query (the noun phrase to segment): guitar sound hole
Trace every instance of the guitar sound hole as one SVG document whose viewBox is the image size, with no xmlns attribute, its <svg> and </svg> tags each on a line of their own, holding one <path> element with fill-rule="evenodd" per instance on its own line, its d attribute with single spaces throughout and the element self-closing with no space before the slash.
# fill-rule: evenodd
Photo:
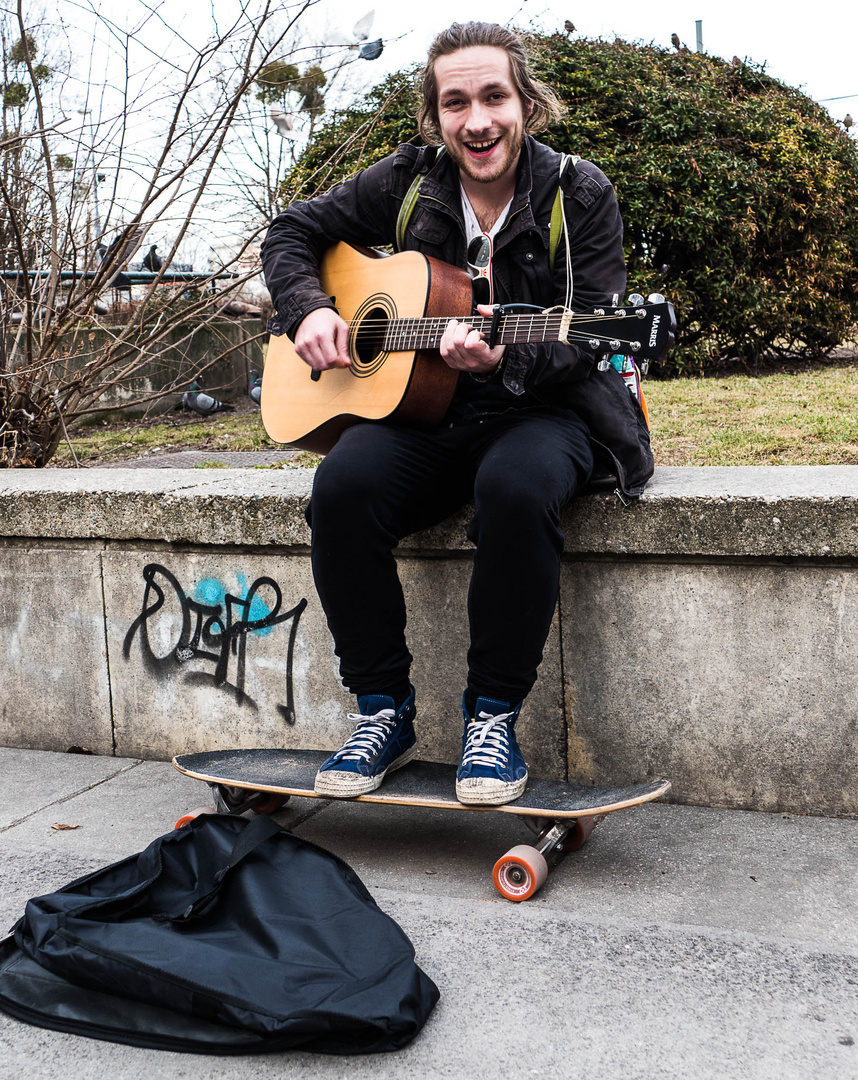
<svg viewBox="0 0 858 1080">
<path fill-rule="evenodd" d="M 361 368 L 375 368 L 378 357 L 383 353 L 384 337 L 389 319 L 389 313 L 380 307 L 374 307 L 362 316 L 354 341 L 354 352 L 357 358 L 357 365 Z"/>
</svg>

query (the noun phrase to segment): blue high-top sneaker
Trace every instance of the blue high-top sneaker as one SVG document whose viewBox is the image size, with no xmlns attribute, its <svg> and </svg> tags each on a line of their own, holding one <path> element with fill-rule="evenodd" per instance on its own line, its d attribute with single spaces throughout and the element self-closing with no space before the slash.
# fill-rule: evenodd
<svg viewBox="0 0 858 1080">
<path fill-rule="evenodd" d="M 462 705 L 465 723 L 462 744 L 462 758 L 457 772 L 456 797 L 462 804 L 499 805 L 515 800 L 524 792 L 528 777 L 526 764 L 517 744 L 514 728 L 522 703 L 512 708 L 508 703 L 481 697 L 476 700 L 475 718 L 470 716 L 463 696 Z"/>
<path fill-rule="evenodd" d="M 338 750 L 323 762 L 315 778 L 314 789 L 317 794 L 327 797 L 342 798 L 354 797 L 378 789 L 387 772 L 402 766 L 415 757 L 418 751 L 413 724 L 415 713 L 415 694 L 412 686 L 410 695 L 397 712 L 393 698 L 385 695 L 367 695 L 357 697 L 359 713 L 349 713 L 347 718 L 356 725 L 352 734 Z"/>
</svg>

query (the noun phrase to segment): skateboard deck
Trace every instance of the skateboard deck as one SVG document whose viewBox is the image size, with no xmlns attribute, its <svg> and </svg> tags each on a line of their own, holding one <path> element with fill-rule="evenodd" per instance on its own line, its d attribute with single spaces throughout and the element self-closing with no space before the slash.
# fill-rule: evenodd
<svg viewBox="0 0 858 1080">
<path fill-rule="evenodd" d="M 375 804 L 393 804 L 454 810 L 462 812 L 499 812 L 522 817 L 538 835 L 535 847 L 518 845 L 495 864 L 494 880 L 499 892 L 511 900 L 528 899 L 545 880 L 550 862 L 583 845 L 592 830 L 596 817 L 658 799 L 671 788 L 668 780 L 655 780 L 628 786 L 596 787 L 530 776 L 524 794 L 513 802 L 496 806 L 472 806 L 459 803 L 454 794 L 455 765 L 416 760 L 388 774 L 378 790 L 344 801 Z M 330 753 L 326 751 L 278 749 L 250 749 L 199 753 L 174 757 L 173 764 L 181 773 L 210 784 L 222 811 L 271 812 L 292 796 L 324 799 L 313 791 L 315 773 Z M 182 825 L 191 814 L 177 822 Z"/>
<path fill-rule="evenodd" d="M 660 780 L 623 787 L 592 787 L 530 776 L 524 794 L 515 802 L 497 806 L 470 806 L 459 803 L 454 794 L 455 765 L 416 760 L 399 769 L 388 773 L 380 788 L 347 801 L 412 805 L 464 811 L 497 811 L 524 816 L 573 818 L 624 809 L 658 798 L 670 789 L 669 781 Z M 255 791 L 320 798 L 313 790 L 316 771 L 329 755 L 329 751 L 261 749 L 249 749 L 200 753 L 175 757 L 172 763 L 180 772 L 202 781 Z"/>
</svg>

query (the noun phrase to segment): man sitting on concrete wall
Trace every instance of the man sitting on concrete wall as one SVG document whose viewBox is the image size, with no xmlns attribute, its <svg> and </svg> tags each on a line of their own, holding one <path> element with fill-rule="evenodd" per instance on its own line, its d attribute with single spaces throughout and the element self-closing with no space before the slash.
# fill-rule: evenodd
<svg viewBox="0 0 858 1080">
<path fill-rule="evenodd" d="M 442 422 L 427 431 L 388 422 L 360 422 L 348 428 L 317 470 L 310 510 L 313 576 L 335 643 L 344 685 L 358 697 L 354 731 L 319 770 L 315 790 L 324 796 L 352 797 L 378 788 L 387 771 L 406 764 L 417 753 L 405 606 L 392 549 L 403 537 L 441 521 L 471 499 L 476 507 L 467 534 L 476 547 L 467 607 L 470 630 L 462 751 L 455 792 L 462 803 L 499 805 L 521 796 L 527 781 L 527 767 L 516 744 L 515 727 L 523 701 L 533 686 L 555 607 L 562 549 L 561 511 L 589 480 L 595 463 L 591 435 L 612 454 L 621 490 L 638 495 L 653 470 L 648 434 L 638 407 L 615 370 L 597 371 L 592 350 L 565 343 L 490 344 L 466 319 L 450 319 L 440 343 L 440 356 L 459 375 L 453 401 Z M 450 26 L 432 44 L 424 73 L 419 126 L 427 146 L 407 145 L 316 200 L 294 204 L 274 221 L 263 245 L 263 265 L 276 310 L 270 332 L 292 336 L 298 355 L 316 372 L 349 365 L 348 328 L 319 282 L 319 259 L 338 240 L 368 247 L 394 243 L 399 220 L 401 246 L 472 271 L 478 314 L 489 316 L 493 304 L 528 303 L 544 308 L 569 301 L 579 310 L 616 303 L 625 288 L 622 224 L 613 188 L 601 171 L 587 161 L 569 161 L 531 136 L 561 114 L 556 96 L 532 77 L 521 41 L 501 25 L 470 23 Z M 559 185 L 569 246 L 562 240 L 552 269 L 549 248 L 550 221 Z M 422 178 L 406 221 L 402 207 L 417 177 Z"/>
</svg>

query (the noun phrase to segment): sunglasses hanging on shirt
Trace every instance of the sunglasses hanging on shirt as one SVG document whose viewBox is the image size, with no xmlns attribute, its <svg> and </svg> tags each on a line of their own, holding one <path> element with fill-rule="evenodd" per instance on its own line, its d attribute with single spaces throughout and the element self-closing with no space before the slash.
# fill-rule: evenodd
<svg viewBox="0 0 858 1080">
<path fill-rule="evenodd" d="M 473 238 L 468 245 L 467 256 L 470 275 L 472 279 L 474 302 L 478 304 L 492 305 L 493 301 L 493 290 L 491 270 L 493 250 L 493 242 L 490 236 L 484 233 Z"/>
</svg>

